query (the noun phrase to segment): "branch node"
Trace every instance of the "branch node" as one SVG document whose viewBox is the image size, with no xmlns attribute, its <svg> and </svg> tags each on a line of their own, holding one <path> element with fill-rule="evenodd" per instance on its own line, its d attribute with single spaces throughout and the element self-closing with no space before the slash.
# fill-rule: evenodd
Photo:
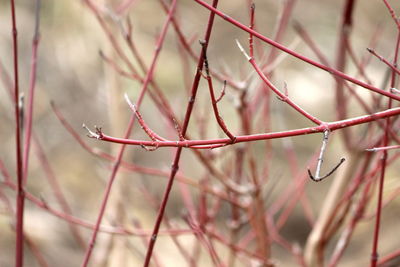
<svg viewBox="0 0 400 267">
<path fill-rule="evenodd" d="M 150 152 L 154 151 L 158 149 L 158 145 L 157 144 L 153 147 L 148 147 L 142 144 L 140 144 L 141 147 L 148 152 Z"/>
</svg>

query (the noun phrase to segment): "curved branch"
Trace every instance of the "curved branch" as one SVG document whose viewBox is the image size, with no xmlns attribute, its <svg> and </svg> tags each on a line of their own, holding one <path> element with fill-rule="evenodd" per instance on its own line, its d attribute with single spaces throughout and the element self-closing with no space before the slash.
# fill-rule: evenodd
<svg viewBox="0 0 400 267">
<path fill-rule="evenodd" d="M 322 176 L 320 174 L 323 161 L 323 157 L 325 152 L 329 137 L 330 132 L 329 130 L 325 130 L 322 144 L 319 157 L 318 156 L 318 161 L 317 165 L 316 172 L 315 176 L 313 176 L 309 168 L 308 171 L 309 176 L 313 181 L 318 182 L 323 180 L 328 177 L 336 171 L 339 167 L 345 160 L 345 158 L 341 158 L 340 162 L 329 172 L 326 175 Z"/>
</svg>

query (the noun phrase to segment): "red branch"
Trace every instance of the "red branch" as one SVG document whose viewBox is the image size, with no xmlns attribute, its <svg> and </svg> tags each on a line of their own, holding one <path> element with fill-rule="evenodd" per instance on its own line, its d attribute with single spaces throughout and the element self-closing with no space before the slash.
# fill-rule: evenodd
<svg viewBox="0 0 400 267">
<path fill-rule="evenodd" d="M 15 119 L 15 128 L 16 150 L 16 156 L 17 184 L 16 215 L 16 255 L 15 253 L 16 260 L 15 267 L 23 267 L 23 256 L 24 252 L 23 248 L 24 238 L 24 231 L 23 227 L 24 219 L 24 202 L 25 194 L 23 186 L 23 164 L 21 138 L 21 112 L 19 104 L 19 88 L 18 55 L 18 44 L 17 31 L 16 20 L 15 1 L 11 0 L 12 33 L 13 43 L 13 52 L 14 74 L 14 97 Z"/>
<path fill-rule="evenodd" d="M 236 136 L 236 140 L 235 143 L 273 139 L 296 136 L 309 134 L 320 133 L 326 130 L 333 131 L 344 128 L 371 122 L 381 119 L 398 115 L 400 114 L 400 108 L 393 108 L 387 110 L 371 114 L 339 121 L 331 122 L 327 122 L 319 126 L 296 129 L 280 132 L 264 133 L 240 136 Z M 227 145 L 231 143 L 231 139 L 227 138 L 220 139 L 200 140 L 169 141 L 151 141 L 128 139 L 112 137 L 104 134 L 99 128 L 95 134 L 90 135 L 90 137 L 109 142 L 131 145 L 156 147 L 171 147 L 194 148 L 214 148 L 217 146 Z"/>
<path fill-rule="evenodd" d="M 270 39 L 246 26 L 213 7 L 205 2 L 201 0 L 193 0 L 198 3 L 230 23 L 243 30 L 253 35 L 263 41 L 279 49 L 284 52 L 289 54 L 305 62 L 314 66 L 330 73 L 336 76 L 351 82 L 369 90 L 396 100 L 400 101 L 400 96 L 398 96 L 380 89 L 356 79 L 337 70 L 319 63 L 308 58 Z"/>
</svg>

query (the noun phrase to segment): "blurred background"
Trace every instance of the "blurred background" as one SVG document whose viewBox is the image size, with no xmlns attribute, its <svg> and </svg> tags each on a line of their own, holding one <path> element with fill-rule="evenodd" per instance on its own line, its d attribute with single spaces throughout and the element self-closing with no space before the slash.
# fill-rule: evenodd
<svg viewBox="0 0 400 267">
<path fill-rule="evenodd" d="M 141 86 L 140 82 L 121 76 L 101 55 L 111 58 L 115 57 L 115 52 L 92 10 L 81 0 L 55 1 L 42 0 L 40 12 L 40 41 L 38 50 L 37 79 L 34 103 L 33 129 L 35 141 L 31 151 L 27 190 L 56 210 L 62 210 L 47 176 L 52 172 L 74 216 L 93 224 L 97 217 L 106 183 L 111 173 L 112 163 L 93 155 L 83 148 L 60 122 L 50 105 L 52 101 L 67 121 L 89 147 L 115 156 L 121 146 L 88 138 L 81 124 L 100 126 L 106 134 L 123 137 L 131 112 L 124 100 L 124 93 L 128 94 L 133 102 L 137 100 Z M 329 74 L 283 54 L 274 71 L 273 81 L 278 88 L 283 88 L 286 82 L 290 98 L 323 121 L 336 121 L 335 82 Z M 167 15 L 157 0 L 115 1 L 93 1 L 124 52 L 128 50 L 120 30 L 127 27 L 125 21 L 129 17 L 132 27 L 132 37 L 145 64 L 149 66 L 154 54 L 155 44 Z M 340 21 L 344 1 L 331 1 L 304 0 L 296 1 L 281 43 L 310 58 L 318 60 L 292 27 L 295 21 L 301 23 L 330 62 L 335 61 Z M 138 220 L 143 229 L 152 229 L 157 210 L 145 196 L 141 188 L 145 188 L 160 200 L 166 184 L 165 177 L 127 170 L 122 167 L 116 187 L 103 220 L 104 225 L 119 225 L 115 218 L 120 218 L 128 228 Z M 50 266 L 79 266 L 83 259 L 84 251 L 72 234 L 68 223 L 27 200 L 25 219 L 26 233 L 36 245 Z M 154 79 L 166 96 L 179 121 L 183 120 L 188 99 L 187 94 L 196 70 L 196 62 L 187 56 L 182 56 L 182 48 L 171 26 L 168 32 L 154 74 Z M 245 85 L 251 99 L 256 97 L 255 89 L 261 83 L 234 41 L 239 40 L 248 52 L 247 35 L 220 18 L 216 18 L 207 56 L 211 67 Z M 12 49 L 10 3 L 5 0 L 0 0 L 0 57 L 2 82 L 0 86 L 0 159 L 14 180 L 15 174 L 14 114 L 6 83 L 7 75 L 12 75 Z M 377 30 L 379 35 L 375 48 L 383 57 L 392 58 L 396 36 L 396 27 L 382 1 L 356 1 L 351 41 L 354 52 L 360 58 L 367 55 L 367 48 Z M 269 207 L 292 180 L 286 157 L 282 151 L 283 140 L 273 140 L 269 144 L 272 152 L 266 156 L 265 142 L 258 142 L 251 145 L 258 163 L 269 160 L 268 181 L 264 206 Z M 20 86 L 26 97 L 29 84 L 32 42 L 35 22 L 35 1 L 17 1 L 17 15 L 20 63 Z M 202 38 L 209 12 L 193 1 L 178 1 L 176 15 L 184 35 L 190 40 L 193 51 L 198 55 L 201 49 L 198 40 Z M 14 220 L 7 207 L 7 200 L 14 207 L 16 193 L 3 185 L 0 204 L 0 266 L 14 266 L 15 234 L 12 227 Z M 189 133 L 192 138 L 217 138 L 224 137 L 211 116 L 206 83 L 202 80 Z M 373 225 L 371 220 L 366 220 L 358 225 L 351 244 L 339 266 L 366 266 L 370 254 Z M 138 147 L 128 147 L 124 157 L 125 161 L 141 166 L 168 172 L 175 149 L 165 148 L 150 152 Z M 280 101 L 272 99 L 270 131 L 280 131 L 311 126 L 309 122 Z M 397 236 L 400 223 L 399 202 L 397 198 L 385 210 L 383 216 L 381 251 L 382 255 L 400 246 Z M 257 30 L 266 36 L 273 36 L 284 1 L 255 0 Z M 152 100 L 146 95 L 139 110 L 149 127 L 165 138 L 175 140 L 177 136 Z M 322 138 L 321 134 L 289 138 L 295 150 L 300 170 L 305 173 L 312 157 L 319 149 Z M 301 210 L 296 208 L 280 233 L 288 240 L 303 247 L 311 229 Z M 228 85 L 225 96 L 219 104 L 222 115 L 231 132 L 240 134 L 240 121 L 235 110 L 237 95 Z M 155 250 L 165 266 L 187 266 L 168 237 L 160 237 Z M 196 181 L 203 179 L 206 172 L 193 153 L 184 150 L 180 166 L 180 173 Z M 244 24 L 249 25 L 248 0 L 221 1 L 218 8 Z M 186 228 L 181 215 L 185 213 L 179 189 L 175 185 L 166 211 L 173 224 Z M 306 187 L 314 215 L 318 213 L 331 181 L 316 184 L 310 182 Z M 130 237 L 128 252 L 135 256 L 125 262 L 126 266 L 140 266 L 146 249 L 140 237 Z M 330 140 L 325 165 L 332 166 L 345 154 L 340 135 L 333 134 Z M 384 81 L 386 67 L 376 59 L 372 59 L 366 70 L 373 83 L 379 87 Z M 273 245 L 272 257 L 279 266 L 298 266 L 281 247 Z M 394 163 L 388 170 L 386 184 L 388 193 L 399 186 L 399 168 Z M 101 262 L 109 234 L 101 234 L 91 263 Z M 89 241 L 92 231 L 78 225 L 78 231 L 85 245 Z M 25 266 L 39 266 L 30 249 L 26 249 Z M 149 139 L 137 124 L 133 132 L 134 139 Z M 366 114 L 359 106 L 350 104 L 349 116 Z M 219 221 L 224 229 L 229 211 L 228 206 L 221 211 Z M 188 246 L 193 246 L 195 241 L 190 235 L 178 237 Z M 257 43 L 258 54 L 271 51 L 269 45 Z M 125 204 L 122 214 L 115 214 L 114 203 Z M 353 129 L 358 138 L 367 127 L 363 125 Z M 369 102 L 371 95 L 358 87 L 357 91 Z M 353 76 L 358 70 L 349 63 L 346 72 Z M 230 148 L 209 152 L 219 155 L 229 154 Z M 199 266 L 209 266 L 211 260 L 204 256 Z M 395 11 L 400 12 L 399 1 L 390 1 Z M 48 160 L 48 170 L 44 167 L 40 149 Z M 140 68 L 130 53 L 126 53 L 135 68 Z M 254 125 L 254 133 L 263 131 L 262 125 Z M 226 166 L 223 155 L 215 165 Z M 215 81 L 217 95 L 223 83 Z M 205 117 L 208 121 L 203 129 L 200 125 Z M 106 266 L 119 266 L 116 261 Z"/>
</svg>

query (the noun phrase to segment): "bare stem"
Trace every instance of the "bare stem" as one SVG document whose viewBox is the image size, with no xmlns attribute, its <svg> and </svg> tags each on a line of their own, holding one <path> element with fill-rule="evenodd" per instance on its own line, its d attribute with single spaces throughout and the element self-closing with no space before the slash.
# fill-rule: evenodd
<svg viewBox="0 0 400 267">
<path fill-rule="evenodd" d="M 241 45 L 237 39 L 236 42 L 240 50 L 253 67 L 257 73 L 267 86 L 276 94 L 277 94 L 280 99 L 288 104 L 298 112 L 302 115 L 316 124 L 319 125 L 323 124 L 323 122 L 317 118 L 307 112 L 291 100 L 287 95 L 287 93 L 283 93 L 271 83 L 269 79 L 265 76 L 263 72 L 260 68 L 255 62 L 254 58 L 250 57 L 245 51 L 243 47 Z"/>
<path fill-rule="evenodd" d="M 391 63 L 382 56 L 377 53 L 374 49 L 368 48 L 367 49 L 368 53 L 369 52 L 392 69 L 392 71 L 396 72 L 399 76 L 400 74 L 400 70 L 397 68 Z"/>
<path fill-rule="evenodd" d="M 218 102 L 216 98 L 215 97 L 213 85 L 211 75 L 210 77 L 209 65 L 207 55 L 205 51 L 203 52 L 204 56 L 204 66 L 206 74 L 206 78 L 208 85 L 210 95 L 211 99 L 211 103 L 213 108 L 215 118 L 220 127 L 227 136 L 231 139 L 232 143 L 234 143 L 236 139 L 236 138 L 228 129 L 225 123 L 219 113 L 217 102 Z M 201 42 L 202 48 L 205 49 L 204 47 L 204 43 Z M 225 85 L 224 88 L 225 90 Z"/>
<path fill-rule="evenodd" d="M 19 99 L 20 94 L 19 91 L 19 81 L 18 58 L 18 43 L 17 32 L 16 19 L 15 0 L 11 0 L 11 9 L 12 27 L 13 49 L 14 77 L 14 96 L 15 118 L 15 128 L 16 150 L 16 156 L 17 184 L 16 215 L 16 251 L 15 255 L 16 259 L 15 266 L 18 267 L 23 267 L 23 260 L 24 252 L 23 248 L 24 238 L 24 204 L 25 194 L 23 186 L 23 162 L 22 153 L 20 116 Z"/>
<path fill-rule="evenodd" d="M 152 236 L 148 247 L 144 264 L 144 267 L 148 267 L 150 263 L 151 258 L 158 234 L 159 230 L 172 187 L 175 177 L 179 167 L 179 163 L 182 150 L 182 148 L 178 148 L 176 152 L 175 157 L 173 161 L 170 175 L 168 183 L 164 193 L 160 207 L 154 227 Z M 196 97 L 202 70 L 204 62 L 204 53 L 206 52 L 208 44 L 210 38 L 214 20 L 215 14 L 211 12 L 208 21 L 207 29 L 205 35 L 204 39 L 205 43 L 201 52 L 198 62 L 197 67 L 197 71 L 192 86 L 190 99 L 187 107 L 185 117 L 182 128 L 182 136 L 185 137 L 188 127 L 194 104 Z M 218 0 L 214 0 L 212 6 L 215 7 L 217 6 Z"/>
<path fill-rule="evenodd" d="M 378 260 L 379 256 L 378 255 L 379 235 L 381 220 L 381 215 L 383 207 L 383 193 L 385 176 L 387 164 L 387 160 L 388 154 L 387 150 L 384 150 L 381 160 L 381 170 L 379 180 L 378 195 L 378 199 L 377 203 L 374 233 L 372 249 L 370 267 L 376 267 Z M 390 118 L 386 118 L 386 124 L 385 133 L 383 139 L 383 146 L 388 146 L 389 142 L 389 130 L 391 127 L 391 122 Z M 397 35 L 397 40 L 395 48 L 395 53 L 393 62 L 396 67 L 398 59 L 400 46 L 400 31 Z M 391 88 L 395 87 L 397 76 L 396 72 L 392 70 L 391 83 Z M 388 104 L 388 109 L 392 108 L 392 101 L 393 100 L 389 99 Z"/>
<path fill-rule="evenodd" d="M 325 153 L 329 137 L 329 130 L 325 130 L 322 144 L 320 152 L 317 163 L 316 173 L 315 176 L 312 175 L 310 169 L 308 169 L 308 172 L 309 176 L 313 181 L 318 182 L 328 177 L 336 171 L 337 169 L 345 160 L 343 157 L 338 164 L 330 171 L 325 175 L 322 176 L 321 173 L 321 168 L 323 161 L 323 157 Z"/>
<path fill-rule="evenodd" d="M 158 140 L 161 141 L 165 141 L 166 139 L 158 135 L 151 130 L 144 121 L 141 115 L 134 104 L 131 102 L 127 94 L 124 95 L 126 101 L 133 112 L 142 128 L 149 137 L 154 141 Z"/>
<path fill-rule="evenodd" d="M 25 185 L 27 180 L 27 175 L 29 163 L 29 155 L 31 140 L 32 131 L 33 113 L 33 108 L 35 88 L 36 83 L 37 61 L 38 47 L 40 39 L 39 27 L 40 17 L 40 10 L 41 2 L 40 0 L 36 0 L 35 30 L 32 42 L 31 68 L 29 91 L 28 104 L 25 122 L 26 123 L 25 132 L 24 146 L 23 165 L 24 165 L 23 170 L 24 176 L 23 181 Z"/>
</svg>

